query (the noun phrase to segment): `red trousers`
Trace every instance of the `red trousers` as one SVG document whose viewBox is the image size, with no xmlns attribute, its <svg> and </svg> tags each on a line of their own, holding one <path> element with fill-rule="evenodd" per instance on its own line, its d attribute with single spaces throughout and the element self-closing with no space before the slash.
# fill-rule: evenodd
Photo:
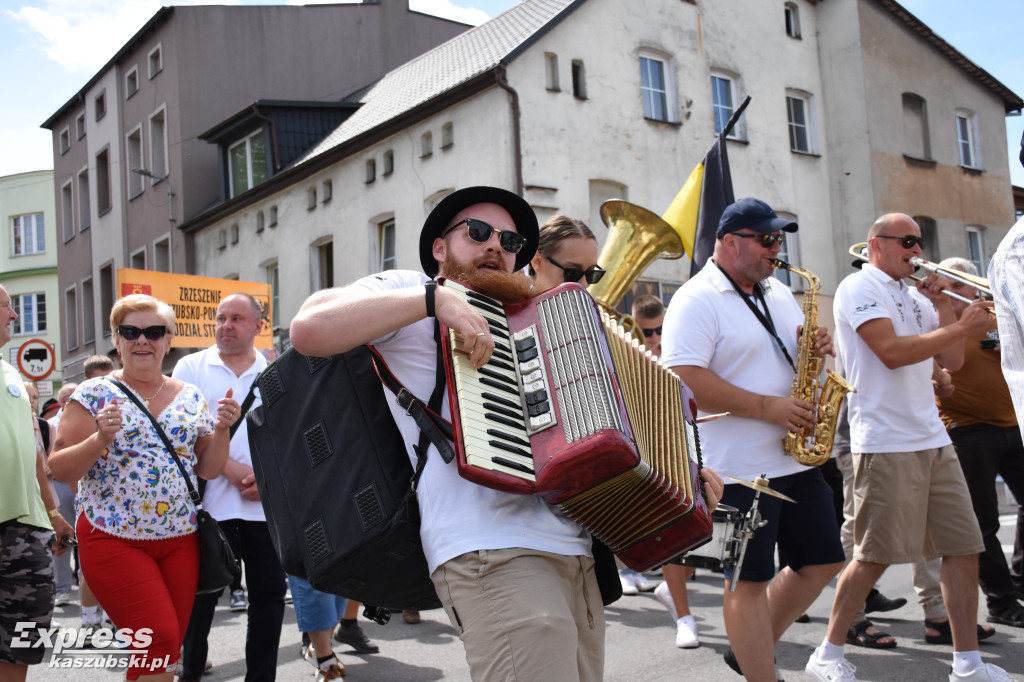
<svg viewBox="0 0 1024 682">
<path fill-rule="evenodd" d="M 197 534 L 154 540 L 134 540 L 116 537 L 92 526 L 83 514 L 79 516 L 76 526 L 80 560 L 84 576 L 99 602 L 119 630 L 129 629 L 134 633 L 146 628 L 152 631 L 146 666 L 127 668 L 127 679 L 133 680 L 144 674 L 156 674 L 174 670 L 189 621 L 198 581 L 199 547 Z M 151 670 L 148 662 L 169 655 L 167 668 Z"/>
</svg>

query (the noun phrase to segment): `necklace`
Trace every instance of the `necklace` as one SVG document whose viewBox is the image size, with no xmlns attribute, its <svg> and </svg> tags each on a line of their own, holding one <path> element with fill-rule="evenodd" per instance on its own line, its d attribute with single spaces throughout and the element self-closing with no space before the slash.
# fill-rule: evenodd
<svg viewBox="0 0 1024 682">
<path fill-rule="evenodd" d="M 121 378 L 131 389 L 137 395 L 142 399 L 148 409 L 151 400 L 161 393 L 166 383 L 166 375 L 162 375 L 161 383 L 157 391 L 152 396 L 148 397 L 143 396 L 139 390 L 138 390 L 128 382 L 122 371 Z"/>
</svg>

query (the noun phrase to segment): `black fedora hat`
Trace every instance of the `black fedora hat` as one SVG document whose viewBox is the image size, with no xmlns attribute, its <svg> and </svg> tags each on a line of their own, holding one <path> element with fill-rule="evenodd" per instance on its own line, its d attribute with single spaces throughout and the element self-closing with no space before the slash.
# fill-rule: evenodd
<svg viewBox="0 0 1024 682">
<path fill-rule="evenodd" d="M 435 239 L 440 237 L 451 221 L 460 211 L 475 204 L 490 203 L 499 205 L 509 213 L 516 227 L 517 232 L 527 238 L 526 243 L 516 256 L 515 270 L 519 270 L 525 267 L 535 255 L 539 238 L 539 230 L 537 218 L 532 208 L 523 198 L 509 191 L 495 187 L 477 186 L 455 191 L 443 199 L 428 215 L 420 235 L 420 257 L 422 270 L 430 277 L 436 276 L 440 267 L 433 255 L 433 244 Z"/>
</svg>

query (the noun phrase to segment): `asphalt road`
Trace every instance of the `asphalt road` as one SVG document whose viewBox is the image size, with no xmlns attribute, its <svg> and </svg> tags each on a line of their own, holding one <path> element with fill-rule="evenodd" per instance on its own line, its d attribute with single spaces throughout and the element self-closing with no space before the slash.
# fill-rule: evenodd
<svg viewBox="0 0 1024 682">
<path fill-rule="evenodd" d="M 674 647 L 674 626 L 662 605 L 650 594 L 625 597 L 605 610 L 607 620 L 605 680 L 621 682 L 675 680 L 699 680 L 703 682 L 739 682 L 740 678 L 723 663 L 722 654 L 728 645 L 721 614 L 722 576 L 702 569 L 690 586 L 690 598 L 702 643 L 699 649 L 683 650 Z M 337 650 L 348 669 L 348 682 L 425 682 L 439 680 L 462 682 L 470 680 L 461 645 L 442 611 L 423 612 L 421 624 L 407 625 L 398 615 L 385 627 L 363 620 L 362 627 L 381 648 L 380 654 L 357 655 L 339 645 Z M 849 646 L 846 655 L 857 667 L 858 680 L 907 682 L 947 680 L 953 647 L 924 644 L 923 616 L 915 600 L 908 566 L 891 566 L 880 583 L 886 596 L 906 596 L 911 603 L 895 612 L 872 616 L 876 624 L 899 639 L 897 649 L 873 650 Z M 245 614 L 229 612 L 226 596 L 218 609 L 210 643 L 212 670 L 204 679 L 214 682 L 242 682 L 245 674 L 244 654 Z M 834 582 L 810 608 L 810 624 L 794 624 L 777 647 L 778 669 L 788 682 L 811 679 L 802 671 L 808 656 L 823 638 L 834 589 Z M 1016 679 L 1024 680 L 1024 629 L 996 625 L 997 634 L 981 644 L 983 658 L 1008 670 Z M 300 635 L 295 626 L 294 612 L 288 606 L 279 650 L 278 681 L 311 681 L 314 669 L 299 657 Z M 51 669 L 44 664 L 30 669 L 29 682 L 66 680 L 108 682 L 124 678 L 122 673 L 103 671 L 67 671 Z M 58 607 L 55 619 L 70 627 L 78 622 L 78 607 Z M 1015 516 L 1004 515 L 1000 536 L 1009 554 Z M 987 614 L 982 597 L 978 621 Z"/>
</svg>

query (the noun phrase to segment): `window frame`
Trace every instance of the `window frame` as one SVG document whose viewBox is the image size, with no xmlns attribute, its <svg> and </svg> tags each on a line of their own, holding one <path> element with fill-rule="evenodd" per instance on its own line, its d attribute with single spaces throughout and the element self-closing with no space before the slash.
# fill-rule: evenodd
<svg viewBox="0 0 1024 682">
<path fill-rule="evenodd" d="M 79 231 L 83 232 L 87 230 L 91 227 L 91 204 L 90 185 L 88 171 L 88 166 L 84 166 L 77 174 L 77 196 L 79 224 Z"/>
<path fill-rule="evenodd" d="M 131 171 L 136 168 L 146 170 L 143 127 L 141 122 L 125 134 L 125 157 L 127 168 L 128 201 L 132 200 L 143 194 L 146 188 L 146 176 Z M 133 150 L 137 150 L 137 158 L 132 158 Z M 137 145 L 132 141 L 137 138 Z"/>
<path fill-rule="evenodd" d="M 795 2 L 786 2 L 784 5 L 784 12 L 785 28 L 787 36 L 796 39 L 802 39 L 802 34 L 801 30 L 799 9 Z"/>
<path fill-rule="evenodd" d="M 984 243 L 984 228 L 974 225 L 969 225 L 965 227 L 966 247 L 966 259 L 975 265 L 981 277 L 985 277 L 985 266 L 987 262 Z M 974 250 L 975 245 L 977 252 L 977 259 L 974 258 Z"/>
<path fill-rule="evenodd" d="M 167 108 L 165 104 L 150 114 L 148 118 L 150 161 L 149 170 L 158 178 L 165 178 L 169 173 L 167 129 Z M 151 177 L 150 181 L 151 187 L 161 181 Z M 159 119 L 160 125 L 160 130 L 154 130 L 154 123 Z"/>
<path fill-rule="evenodd" d="M 640 91 L 643 110 L 643 117 L 647 120 L 668 123 L 679 123 L 677 100 L 675 89 L 674 62 L 671 57 L 660 52 L 646 48 L 640 51 L 638 55 L 638 62 L 640 69 Z M 656 87 L 649 80 L 651 76 L 649 68 L 645 68 L 645 63 L 659 64 L 661 79 L 660 88 Z M 659 99 L 664 111 L 664 117 L 659 117 L 654 109 L 655 99 Z"/>
<path fill-rule="evenodd" d="M 64 243 L 71 241 L 77 233 L 74 217 L 75 210 L 74 197 L 73 181 L 69 178 L 61 187 L 61 205 L 60 203 L 62 235 Z"/>
<path fill-rule="evenodd" d="M 59 134 L 59 152 L 61 156 L 65 155 L 71 148 L 70 128 L 70 124 L 62 129 Z"/>
<path fill-rule="evenodd" d="M 271 151 L 266 142 L 267 138 L 266 131 L 262 127 L 226 146 L 226 162 L 228 177 L 228 183 L 229 199 L 252 189 L 271 177 Z M 236 191 L 234 173 L 234 168 L 232 162 L 232 151 L 243 145 L 245 146 L 245 159 L 247 178 L 247 185 L 244 190 Z M 265 177 L 258 182 L 254 182 L 254 171 L 252 149 L 252 140 L 260 135 L 263 140 L 263 160 Z"/>
<path fill-rule="evenodd" d="M 956 136 L 959 165 L 964 168 L 975 170 L 982 170 L 979 148 L 978 150 L 977 117 L 973 112 L 963 109 L 958 109 L 955 113 Z M 964 146 L 965 142 L 972 159 L 965 161 L 964 154 Z M 967 135 L 966 141 L 962 136 L 965 131 Z M 960 125 L 963 120 L 963 126 Z"/>
<path fill-rule="evenodd" d="M 10 234 L 11 258 L 46 254 L 45 216 L 44 212 L 36 212 L 16 215 L 10 217 Z M 42 248 L 36 248 L 30 252 L 23 247 L 29 240 L 37 247 L 41 236 Z M 25 218 L 31 218 L 32 226 L 26 229 Z M 31 240 L 26 239 L 30 229 L 34 233 Z M 20 232 L 20 242 L 22 246 L 21 250 L 17 249 L 18 237 Z"/>
<path fill-rule="evenodd" d="M 140 89 L 139 72 L 138 65 L 136 64 L 125 73 L 125 99 L 128 100 L 138 93 Z"/>
<path fill-rule="evenodd" d="M 106 115 L 107 111 L 105 95 L 105 89 L 103 89 L 94 98 L 94 121 L 98 122 Z"/>
<path fill-rule="evenodd" d="M 149 51 L 147 59 L 148 69 L 148 79 L 152 79 L 163 70 L 162 43 L 158 43 L 153 49 Z M 155 71 L 154 68 L 154 55 L 157 61 Z"/>
<path fill-rule="evenodd" d="M 814 112 L 814 99 L 811 94 L 803 91 L 790 89 L 786 91 L 787 128 L 791 152 L 800 154 L 817 155 L 816 130 Z M 792 103 L 801 103 L 804 120 L 802 124 L 795 121 L 793 117 L 794 111 Z M 795 135 L 802 130 L 805 137 L 806 149 L 797 148 Z"/>
<path fill-rule="evenodd" d="M 394 216 L 390 216 L 375 220 L 376 234 L 376 272 L 382 272 L 386 270 L 397 269 L 397 239 L 396 222 Z"/>
<path fill-rule="evenodd" d="M 74 284 L 64 290 L 64 329 L 66 336 L 68 351 L 76 350 L 80 345 L 79 329 L 78 290 L 78 285 Z"/>
<path fill-rule="evenodd" d="M 86 127 L 86 115 L 84 110 L 77 115 L 75 120 L 76 132 L 76 139 L 80 140 L 85 137 L 87 132 Z"/>
<path fill-rule="evenodd" d="M 28 292 L 10 295 L 13 310 L 17 313 L 18 318 L 11 323 L 11 337 L 17 337 L 46 334 L 48 330 L 45 292 Z M 26 313 L 24 303 L 25 299 L 33 300 L 31 313 Z M 25 327 L 26 321 L 32 321 L 32 326 L 31 330 Z M 39 302 L 42 302 L 42 313 L 40 314 Z"/>
<path fill-rule="evenodd" d="M 737 73 L 721 70 L 713 70 L 710 74 L 711 82 L 711 95 L 713 120 L 715 135 L 719 134 L 733 114 L 743 98 L 742 80 Z M 746 141 L 746 134 L 745 115 L 742 115 L 727 137 L 727 139 Z M 727 84 L 729 96 L 731 100 L 728 107 L 719 103 L 717 99 L 717 90 L 715 86 L 716 80 L 723 81 Z M 718 110 L 723 110 L 728 112 L 719 126 Z"/>
</svg>

